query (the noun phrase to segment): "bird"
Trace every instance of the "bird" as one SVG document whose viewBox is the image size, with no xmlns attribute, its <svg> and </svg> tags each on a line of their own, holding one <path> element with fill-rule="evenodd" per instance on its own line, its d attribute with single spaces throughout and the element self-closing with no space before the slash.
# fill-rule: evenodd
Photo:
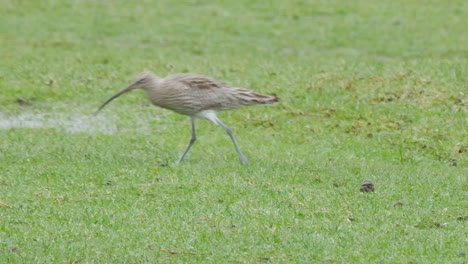
<svg viewBox="0 0 468 264">
<path fill-rule="evenodd" d="M 217 80 L 211 77 L 193 73 L 177 73 L 162 78 L 150 71 L 146 71 L 137 75 L 133 82 L 126 88 L 111 97 L 106 101 L 96 110 L 95 116 L 110 102 L 121 95 L 130 91 L 140 88 L 145 90 L 148 98 L 156 106 L 170 110 L 180 114 L 185 115 L 190 117 L 191 125 L 191 137 L 189 143 L 176 163 L 181 163 L 185 158 L 197 138 L 195 124 L 195 119 L 202 119 L 207 120 L 223 128 L 227 133 L 232 141 L 241 163 L 247 165 L 247 159 L 242 152 L 231 128 L 224 124 L 216 115 L 217 111 L 235 109 L 243 106 L 256 105 L 276 105 L 280 100 L 274 95 L 263 95 L 244 88 L 236 87 Z"/>
</svg>

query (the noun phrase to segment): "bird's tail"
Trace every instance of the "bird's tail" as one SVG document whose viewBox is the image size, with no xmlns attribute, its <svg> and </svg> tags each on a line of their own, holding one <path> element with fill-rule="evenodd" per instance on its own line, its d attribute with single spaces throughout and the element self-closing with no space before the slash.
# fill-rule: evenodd
<svg viewBox="0 0 468 264">
<path fill-rule="evenodd" d="M 240 89 L 238 93 L 237 92 L 238 97 L 242 102 L 245 105 L 255 105 L 260 104 L 273 105 L 278 103 L 279 102 L 279 98 L 275 96 L 271 95 L 265 95 L 256 93 L 248 90 Z"/>
</svg>

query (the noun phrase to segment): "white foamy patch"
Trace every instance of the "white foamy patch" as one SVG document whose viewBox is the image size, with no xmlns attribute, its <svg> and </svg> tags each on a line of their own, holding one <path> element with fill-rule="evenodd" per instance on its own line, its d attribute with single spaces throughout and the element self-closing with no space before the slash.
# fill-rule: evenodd
<svg viewBox="0 0 468 264">
<path fill-rule="evenodd" d="M 7 115 L 0 112 L 0 129 L 6 130 L 13 128 L 52 128 L 61 129 L 68 133 L 88 133 L 92 134 L 96 133 L 109 134 L 115 134 L 117 131 L 117 125 L 115 121 L 106 116 L 80 115 L 81 114 L 68 115 L 57 113 L 23 113 L 15 115 Z"/>
<path fill-rule="evenodd" d="M 31 128 L 44 127 L 43 114 L 24 114 L 8 116 L 1 113 L 0 114 L 0 129 L 7 129 L 19 127 L 27 128 Z"/>
<path fill-rule="evenodd" d="M 116 123 L 112 120 L 103 116 L 96 116 L 76 115 L 68 117 L 65 123 L 64 130 L 68 133 L 94 133 L 113 134 L 117 133 L 117 127 Z"/>
</svg>

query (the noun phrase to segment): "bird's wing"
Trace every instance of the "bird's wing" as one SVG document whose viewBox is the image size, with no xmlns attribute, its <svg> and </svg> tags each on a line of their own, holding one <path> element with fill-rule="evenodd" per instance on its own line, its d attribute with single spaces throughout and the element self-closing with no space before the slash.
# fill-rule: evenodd
<svg viewBox="0 0 468 264">
<path fill-rule="evenodd" d="M 175 74 L 169 77 L 174 81 L 176 81 L 182 83 L 187 86 L 195 90 L 207 90 L 221 88 L 226 88 L 231 86 L 227 84 L 219 81 L 207 76 L 196 74 L 187 73 L 183 73 L 181 74 Z"/>
<path fill-rule="evenodd" d="M 246 105 L 263 104 L 274 104 L 279 100 L 274 96 L 262 95 L 243 88 L 233 87 L 227 84 L 206 76 L 188 73 L 182 73 L 180 74 L 175 74 L 165 78 L 164 81 L 168 88 L 167 94 L 170 94 L 168 101 L 177 101 L 176 105 L 180 108 L 189 109 L 184 112 L 188 112 L 196 113 L 205 110 L 220 110 L 231 109 Z"/>
</svg>

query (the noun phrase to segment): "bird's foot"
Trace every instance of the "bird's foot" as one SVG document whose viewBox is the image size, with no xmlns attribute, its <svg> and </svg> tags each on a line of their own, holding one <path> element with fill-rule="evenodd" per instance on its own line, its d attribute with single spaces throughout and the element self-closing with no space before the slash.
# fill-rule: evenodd
<svg viewBox="0 0 468 264">
<path fill-rule="evenodd" d="M 242 164 L 243 165 L 247 165 L 248 163 L 246 157 L 242 155 L 241 157 L 240 155 L 240 160 Z"/>
</svg>

